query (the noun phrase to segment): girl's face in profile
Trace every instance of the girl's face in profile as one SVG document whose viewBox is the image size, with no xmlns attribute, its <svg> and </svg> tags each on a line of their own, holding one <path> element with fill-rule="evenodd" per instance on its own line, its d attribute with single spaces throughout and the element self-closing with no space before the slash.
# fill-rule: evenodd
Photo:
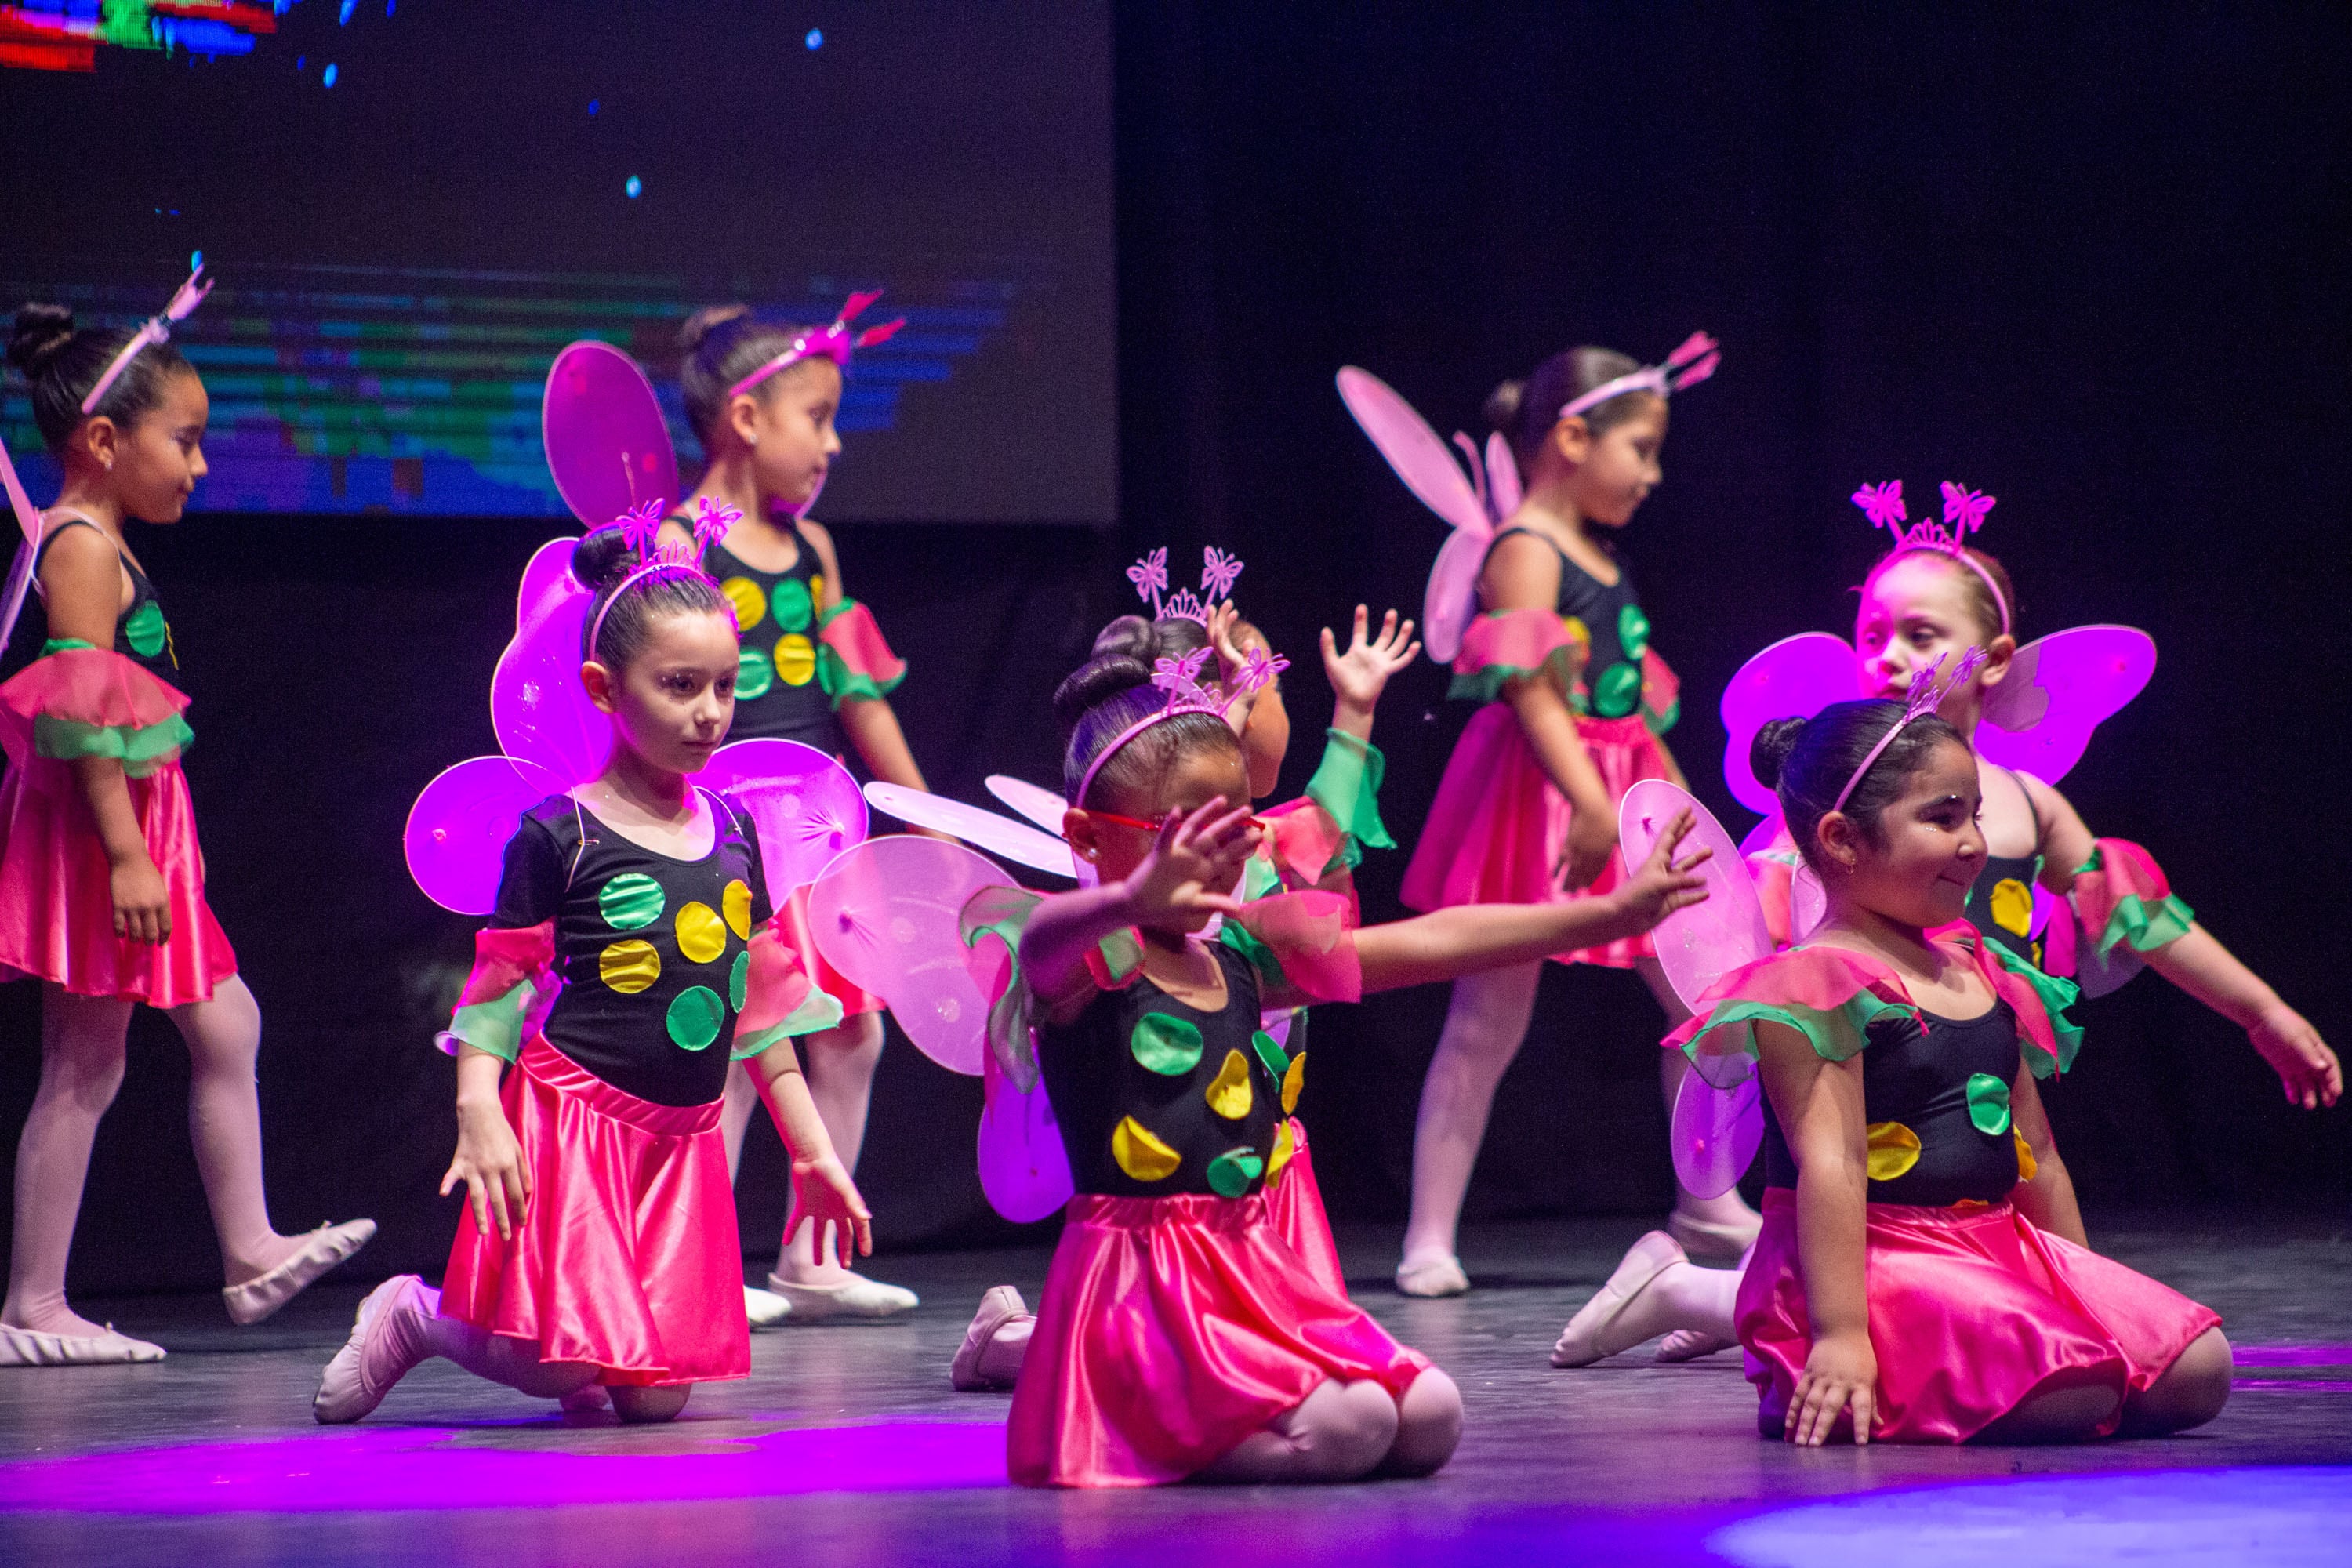
<svg viewBox="0 0 2352 1568">
<path fill-rule="evenodd" d="M 795 364 L 732 401 L 729 413 L 737 434 L 750 447 L 756 485 L 761 497 L 779 501 L 796 512 L 810 504 L 819 491 L 832 460 L 843 448 L 834 425 L 844 386 L 840 369 L 829 359 L 817 357 Z"/>
<path fill-rule="evenodd" d="M 197 480 L 208 471 L 200 446 L 208 420 L 209 398 L 199 376 L 191 370 L 171 376 L 160 404 L 135 416 L 127 426 L 112 426 L 112 464 L 107 479 L 127 513 L 149 523 L 167 524 L 180 521 Z"/>
<path fill-rule="evenodd" d="M 1583 450 L 1570 482 L 1570 497 L 1580 515 L 1590 522 L 1613 528 L 1624 526 L 1663 478 L 1660 455 L 1667 429 L 1668 413 L 1665 400 L 1643 393 L 1640 411 L 1610 426 L 1598 437 L 1587 437 L 1580 444 Z"/>
</svg>

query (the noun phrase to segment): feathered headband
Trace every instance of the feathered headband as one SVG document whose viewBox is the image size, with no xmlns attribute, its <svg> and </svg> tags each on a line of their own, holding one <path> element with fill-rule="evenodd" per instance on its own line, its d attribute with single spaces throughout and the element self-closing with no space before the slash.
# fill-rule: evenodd
<svg viewBox="0 0 2352 1568">
<path fill-rule="evenodd" d="M 593 658 L 604 620 L 614 604 L 636 583 L 659 575 L 704 575 L 700 558 L 710 545 L 722 541 L 732 525 L 743 516 L 740 510 L 706 496 L 698 501 L 697 514 L 690 526 L 692 543 L 666 542 L 659 539 L 667 503 L 657 500 L 624 513 L 612 526 L 620 529 L 631 550 L 638 555 L 641 563 L 620 581 L 600 608 L 591 626 L 585 647 Z"/>
<path fill-rule="evenodd" d="M 1659 364 L 1649 365 L 1607 382 L 1570 400 L 1559 409 L 1556 420 L 1578 416 L 1615 397 L 1631 392 L 1646 391 L 1664 399 L 1711 376 L 1719 365 L 1719 344 L 1704 331 L 1696 331 Z"/>
<path fill-rule="evenodd" d="M 89 416 L 113 384 L 124 374 L 132 359 L 145 347 L 169 341 L 171 324 L 185 319 L 211 290 L 211 281 L 199 282 L 204 269 L 200 260 L 194 268 L 188 279 L 177 289 L 163 313 L 145 321 L 112 360 L 79 405 L 82 415 Z"/>
<path fill-rule="evenodd" d="M 1915 673 L 1907 692 L 1904 710 L 1866 754 L 1834 801 L 1831 812 L 1840 812 L 1859 784 L 1900 732 L 1915 721 L 1935 713 L 1942 700 L 1963 683 L 1985 660 L 1983 649 L 1971 646 L 1959 657 L 1948 679 L 1939 683 L 1937 678 L 1944 661 L 1940 654 L 1930 664 Z"/>
<path fill-rule="evenodd" d="M 853 293 L 829 327 L 796 339 L 792 346 L 730 386 L 729 398 L 743 395 L 767 379 L 803 360 L 814 357 L 827 357 L 845 372 L 854 351 L 887 341 L 906 324 L 903 317 L 879 326 L 852 332 L 850 323 L 882 293 L 880 289 Z"/>
<path fill-rule="evenodd" d="M 1906 528 L 1907 513 L 1900 479 L 1875 485 L 1864 484 L 1849 498 L 1864 511 L 1874 526 L 1885 527 L 1895 541 L 1886 559 L 1912 551 L 1927 551 L 1945 554 L 1975 573 L 1987 587 L 2000 613 L 2002 634 L 2013 634 L 2011 607 L 1997 581 L 1968 551 L 1967 537 L 1981 528 L 1997 498 L 1947 480 L 1941 483 L 1943 521 L 1925 521 Z"/>
</svg>

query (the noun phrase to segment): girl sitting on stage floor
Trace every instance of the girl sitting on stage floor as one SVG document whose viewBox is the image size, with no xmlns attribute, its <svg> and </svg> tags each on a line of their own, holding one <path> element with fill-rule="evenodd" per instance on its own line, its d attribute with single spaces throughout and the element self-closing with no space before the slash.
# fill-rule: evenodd
<svg viewBox="0 0 2352 1568">
<path fill-rule="evenodd" d="M 1280 1110 L 1285 1053 L 1258 1026 L 1263 1009 L 1435 981 L 1641 932 L 1700 895 L 1698 879 L 1670 859 L 1687 822 L 1663 837 L 1657 853 L 1612 893 L 1564 903 L 1456 907 L 1403 921 L 1350 931 L 1347 900 L 1316 888 L 1242 903 L 1234 897 L 1257 837 L 1244 752 L 1223 713 L 1271 672 L 1261 658 L 1233 692 L 1206 694 L 1192 683 L 1200 658 L 1150 666 L 1118 654 L 1096 659 L 1065 681 L 1055 706 L 1076 719 L 1065 763 L 1067 837 L 1100 874 L 1100 886 L 1044 899 L 1028 914 L 1016 955 L 1041 1073 L 1076 1185 L 1010 1414 L 1009 1472 L 1022 1485 L 1138 1486 L 1190 1479 L 1296 1482 L 1434 1471 L 1458 1441 L 1461 1403 L 1452 1382 L 1315 1277 L 1268 1222 L 1265 1184 L 1288 1154 Z M 1215 915 L 1225 917 L 1216 941 L 1198 936 Z"/>
<path fill-rule="evenodd" d="M 791 1152 L 798 1208 L 832 1230 L 842 1255 L 870 1249 L 869 1214 L 816 1115 L 788 1037 L 839 1023 L 839 1005 L 813 987 L 772 923 L 756 827 L 730 800 L 690 784 L 727 734 L 737 667 L 736 626 L 726 598 L 685 552 L 646 554 L 618 527 L 590 533 L 577 547 L 573 573 L 593 586 L 582 679 L 613 725 L 613 752 L 601 776 L 529 812 L 509 845 L 492 925 L 478 934 L 476 966 L 444 1043 L 457 1053 L 459 1144 L 441 1190 L 463 1183 L 468 1200 L 439 1294 L 411 1274 L 390 1279 L 362 1302 L 348 1342 L 327 1367 L 313 1408 L 322 1423 L 357 1421 L 410 1369 L 435 1354 L 529 1394 L 576 1404 L 591 1384 L 604 1384 L 624 1421 L 667 1421 L 683 1408 L 694 1383 L 747 1376 L 750 1352 L 738 1231 L 719 1118 L 730 1061 L 746 1061 Z"/>
</svg>

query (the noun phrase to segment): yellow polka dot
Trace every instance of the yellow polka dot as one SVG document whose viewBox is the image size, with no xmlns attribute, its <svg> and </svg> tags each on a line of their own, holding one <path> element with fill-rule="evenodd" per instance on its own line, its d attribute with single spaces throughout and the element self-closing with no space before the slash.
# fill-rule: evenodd
<svg viewBox="0 0 2352 1568">
<path fill-rule="evenodd" d="M 1215 1114 L 1227 1120 L 1239 1121 L 1248 1116 L 1255 1101 L 1247 1062 L 1239 1050 L 1229 1050 L 1217 1075 L 1205 1091 L 1206 1102 Z"/>
<path fill-rule="evenodd" d="M 658 952 L 646 940 L 629 939 L 612 943 L 604 949 L 599 958 L 599 975 L 610 988 L 627 994 L 640 992 L 654 984 L 659 979 L 661 964 Z"/>
<path fill-rule="evenodd" d="M 1160 1181 L 1174 1173 L 1181 1163 L 1180 1155 L 1139 1123 L 1131 1115 L 1119 1121 L 1112 1136 L 1113 1156 L 1121 1170 L 1135 1181 L 1149 1183 Z"/>
<path fill-rule="evenodd" d="M 739 938 L 749 940 L 751 913 L 751 892 L 747 883 L 739 879 L 729 882 L 722 895 L 722 908 L 726 923 Z"/>
<path fill-rule="evenodd" d="M 824 579 L 821 574 L 813 574 L 809 581 L 809 591 L 814 605 L 817 612 L 821 615 L 824 607 Z"/>
<path fill-rule="evenodd" d="M 1589 628 L 1580 618 L 1573 616 L 1564 616 L 1560 617 L 1563 629 L 1579 648 L 1589 654 L 1591 639 Z"/>
<path fill-rule="evenodd" d="M 2004 879 L 1995 885 L 1989 899 L 1990 913 L 1996 925 L 2014 935 L 2024 936 L 2031 929 L 2033 903 L 2031 890 L 2022 883 L 2013 879 Z"/>
<path fill-rule="evenodd" d="M 792 686 L 804 686 L 814 678 L 816 667 L 814 647 L 808 637 L 798 634 L 790 634 L 779 639 L 774 651 L 774 665 L 777 677 Z"/>
<path fill-rule="evenodd" d="M 1302 1051 L 1292 1058 L 1284 1075 L 1281 1098 L 1283 1109 L 1286 1115 L 1293 1114 L 1303 1089 L 1306 1052 Z"/>
<path fill-rule="evenodd" d="M 1888 1121 L 1870 1124 L 1867 1129 L 1867 1170 L 1869 1180 L 1882 1182 L 1893 1181 L 1911 1169 L 1920 1158 L 1921 1142 L 1915 1131 L 1899 1122 Z"/>
<path fill-rule="evenodd" d="M 749 632 L 763 619 L 767 611 L 767 597 L 756 583 L 746 577 L 733 576 L 720 584 L 721 591 L 734 608 L 740 632 Z"/>
<path fill-rule="evenodd" d="M 726 947 L 726 931 L 719 915 L 704 903 L 693 901 L 681 906 L 674 921 L 679 951 L 689 962 L 707 964 L 720 956 Z"/>
<path fill-rule="evenodd" d="M 2021 1182 L 2032 1182 L 2038 1173 L 2038 1163 L 2029 1144 L 2022 1135 L 2012 1129 L 2012 1135 L 2014 1142 Z"/>
<path fill-rule="evenodd" d="M 1279 1125 L 1273 1151 L 1267 1165 L 1267 1181 L 1271 1183 L 1279 1176 L 1296 1153 L 1296 1147 L 1292 1123 L 1286 1121 Z"/>
</svg>

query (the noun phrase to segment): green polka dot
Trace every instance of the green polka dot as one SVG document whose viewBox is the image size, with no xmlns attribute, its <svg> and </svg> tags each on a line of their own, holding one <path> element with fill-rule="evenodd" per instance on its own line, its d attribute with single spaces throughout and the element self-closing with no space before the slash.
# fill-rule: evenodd
<svg viewBox="0 0 2352 1568">
<path fill-rule="evenodd" d="M 739 700 L 755 700 L 766 694 L 773 684 L 773 668 L 767 655 L 752 647 L 745 647 L 740 650 L 735 696 Z"/>
<path fill-rule="evenodd" d="M 599 910 L 608 924 L 618 930 L 637 930 L 661 918 L 667 900 L 659 883 L 651 877 L 630 872 L 612 879 L 598 893 Z"/>
<path fill-rule="evenodd" d="M 1629 603 L 1622 607 L 1618 618 L 1618 636 L 1626 659 L 1633 661 L 1641 660 L 1647 649 L 1651 626 L 1644 613 L 1637 605 Z"/>
<path fill-rule="evenodd" d="M 731 1006 L 739 1013 L 743 1007 L 747 997 L 750 954 L 747 950 L 738 955 L 730 973 L 729 993 Z"/>
<path fill-rule="evenodd" d="M 1278 1077 L 1287 1070 L 1288 1058 L 1278 1042 L 1267 1032 L 1260 1030 L 1254 1034 L 1252 1043 L 1257 1056 L 1269 1070 Z"/>
<path fill-rule="evenodd" d="M 707 987 L 698 985 L 686 989 L 670 1004 L 666 1016 L 666 1026 L 672 1040 L 684 1050 L 698 1051 L 707 1048 L 717 1039 L 726 1016 L 726 1006 L 718 994 Z"/>
<path fill-rule="evenodd" d="M 152 658 L 163 648 L 168 637 L 168 627 L 159 604 L 151 599 L 142 604 L 124 624 L 124 636 L 132 649 L 143 658 Z"/>
<path fill-rule="evenodd" d="M 1264 1172 L 1264 1161 L 1254 1148 L 1244 1147 L 1227 1152 L 1212 1162 L 1206 1173 L 1207 1181 L 1215 1194 L 1229 1198 L 1236 1198 L 1245 1195 L 1250 1186 Z"/>
<path fill-rule="evenodd" d="M 1154 1011 L 1139 1017 L 1130 1036 L 1130 1050 L 1136 1060 L 1150 1071 L 1168 1076 L 1181 1076 L 1195 1068 L 1203 1053 L 1203 1039 L 1198 1028 L 1189 1022 Z"/>
<path fill-rule="evenodd" d="M 1996 1137 L 2009 1131 L 2011 1123 L 2009 1086 L 2001 1079 L 1991 1074 L 1977 1073 L 1971 1075 L 1967 1083 L 1967 1098 L 1971 1122 L 1981 1131 Z"/>
<path fill-rule="evenodd" d="M 771 595 L 770 607 L 780 628 L 787 633 L 804 631 L 814 617 L 813 603 L 806 584 L 799 579 L 787 578 L 777 584 Z"/>
<path fill-rule="evenodd" d="M 1602 672 L 1593 689 L 1592 710 L 1602 718 L 1618 718 L 1632 713 L 1639 704 L 1643 674 L 1636 665 L 1620 662 Z"/>
</svg>

